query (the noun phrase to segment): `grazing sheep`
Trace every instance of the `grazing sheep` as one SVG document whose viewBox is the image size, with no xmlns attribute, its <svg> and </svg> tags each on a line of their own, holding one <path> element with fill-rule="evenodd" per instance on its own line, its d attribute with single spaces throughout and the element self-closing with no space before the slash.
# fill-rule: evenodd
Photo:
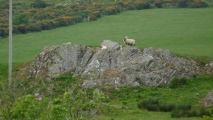
<svg viewBox="0 0 213 120">
<path fill-rule="evenodd" d="M 128 39 L 127 35 L 123 40 L 125 44 L 132 46 L 135 46 L 135 40 L 133 39 Z"/>
</svg>

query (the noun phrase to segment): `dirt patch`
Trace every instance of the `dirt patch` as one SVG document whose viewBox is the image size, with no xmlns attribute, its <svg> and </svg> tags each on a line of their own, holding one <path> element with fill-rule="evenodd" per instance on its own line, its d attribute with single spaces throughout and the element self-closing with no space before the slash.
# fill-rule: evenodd
<svg viewBox="0 0 213 120">
<path fill-rule="evenodd" d="M 104 72 L 104 77 L 108 78 L 111 77 L 121 77 L 125 75 L 118 73 L 118 71 L 116 70 L 107 70 L 105 71 Z"/>
</svg>

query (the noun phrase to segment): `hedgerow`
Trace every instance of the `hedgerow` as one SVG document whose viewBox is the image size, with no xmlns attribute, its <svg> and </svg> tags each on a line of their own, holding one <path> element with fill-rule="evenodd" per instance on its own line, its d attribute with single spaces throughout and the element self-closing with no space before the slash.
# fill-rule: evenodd
<svg viewBox="0 0 213 120">
<path fill-rule="evenodd" d="M 15 25 L 18 25 L 13 27 L 13 33 L 17 34 L 20 33 L 24 33 L 37 31 L 53 29 L 57 27 L 66 26 L 82 22 L 86 18 L 91 18 L 86 20 L 92 21 L 96 20 L 103 15 L 114 15 L 126 10 L 135 10 L 148 9 L 153 8 L 150 6 L 154 6 L 160 8 L 164 6 L 164 4 L 170 4 L 181 8 L 188 7 L 193 8 L 206 7 L 207 5 L 206 3 L 200 0 L 163 0 L 159 1 L 159 0 L 152 1 L 152 0 L 148 1 L 144 0 L 130 0 L 115 2 L 81 2 L 78 4 L 72 4 L 64 6 L 59 5 L 57 6 L 52 6 L 42 0 L 34 0 L 31 5 L 31 6 L 24 9 L 19 9 L 21 4 L 16 2 L 14 5 L 14 14 L 16 15 L 13 20 Z M 7 27 L 8 29 L 8 14 L 9 8 L 4 6 L 8 5 L 8 2 L 4 1 L 0 3 L 0 22 L 1 20 L 0 29 L 0 37 L 8 36 Z"/>
</svg>

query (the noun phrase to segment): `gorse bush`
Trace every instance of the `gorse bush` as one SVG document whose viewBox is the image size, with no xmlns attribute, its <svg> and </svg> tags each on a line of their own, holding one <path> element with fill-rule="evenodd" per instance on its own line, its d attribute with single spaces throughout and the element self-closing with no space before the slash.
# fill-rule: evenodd
<svg viewBox="0 0 213 120">
<path fill-rule="evenodd" d="M 176 78 L 172 79 L 172 80 L 170 84 L 169 83 L 169 88 L 180 88 L 186 85 L 187 83 L 187 79 L 185 78 Z"/>
<path fill-rule="evenodd" d="M 158 111 L 167 112 L 171 112 L 175 107 L 175 105 L 171 103 L 168 103 L 160 101 L 156 98 L 147 98 L 149 99 L 144 99 L 138 102 L 137 107 L 138 105 L 138 108 L 142 109 L 146 109 L 150 111 Z"/>
<path fill-rule="evenodd" d="M 207 119 L 205 120 L 211 120 L 213 116 L 212 117 L 213 109 L 212 107 L 193 108 L 191 104 L 185 104 L 187 103 L 183 104 L 184 103 L 177 105 L 176 105 L 175 109 L 173 109 L 171 113 L 171 117 L 175 118 L 188 117 L 202 117 Z"/>
<path fill-rule="evenodd" d="M 137 104 L 138 108 L 143 109 L 145 109 L 149 111 L 156 111 L 167 112 L 171 112 L 170 114 L 172 118 L 190 117 L 203 117 L 207 119 L 205 120 L 209 120 L 209 118 L 212 118 L 213 108 L 209 107 L 205 108 L 193 108 L 191 104 L 187 103 L 183 103 L 179 104 L 169 103 L 165 101 L 161 101 L 157 98 L 151 97 L 153 98 L 148 98 L 140 100 Z"/>
<path fill-rule="evenodd" d="M 162 2 L 159 0 L 155 0 L 154 5 L 158 8 L 162 8 Z"/>
<path fill-rule="evenodd" d="M 191 115 L 188 114 L 190 114 L 189 110 L 190 111 L 192 106 L 190 104 L 182 103 L 183 104 L 176 105 L 175 109 L 173 109 L 171 113 L 171 117 L 176 118 L 185 117 L 189 117 L 190 116 L 191 118 Z"/>
<path fill-rule="evenodd" d="M 204 2 L 200 0 L 178 0 L 177 5 L 178 7 L 183 8 L 188 8 L 186 7 L 193 8 L 200 8 L 207 7 L 207 3 Z"/>
<path fill-rule="evenodd" d="M 35 99 L 34 96 L 30 95 L 25 95 L 27 96 L 23 96 L 17 99 L 15 102 L 14 106 L 11 111 L 12 115 L 12 118 L 15 119 L 35 119 L 37 117 L 37 113 L 39 110 L 37 109 L 39 109 L 37 104 L 38 104 Z"/>
<path fill-rule="evenodd" d="M 159 105 L 159 111 L 165 112 L 169 112 L 173 110 L 175 108 L 175 104 L 171 103 L 163 102 L 160 104 Z"/>
<path fill-rule="evenodd" d="M 93 111 L 99 111 L 99 113 L 111 110 L 111 108 L 105 104 L 102 103 L 106 101 L 106 99 L 107 99 L 103 93 L 93 92 L 92 96 L 90 98 L 87 93 L 87 92 L 81 89 L 74 90 L 77 88 L 73 88 L 71 92 L 65 92 L 62 98 L 55 98 L 52 100 L 47 97 L 44 98 L 39 100 L 32 95 L 26 95 L 18 98 L 12 106 L 11 110 L 10 111 L 11 114 L 4 115 L 3 118 L 8 119 L 8 118 L 15 119 L 48 119 L 55 120 L 74 119 L 90 119 L 95 116 L 94 115 L 98 113 Z"/>
<path fill-rule="evenodd" d="M 26 13 L 22 13 L 14 17 L 13 22 L 14 25 L 24 24 L 27 25 L 29 24 L 29 17 Z"/>
<path fill-rule="evenodd" d="M 55 82 L 35 81 L 28 80 L 22 81 L 17 81 L 14 88 L 9 88 L 11 87 L 6 88 L 2 86 L 3 88 L 0 87 L 1 90 L 0 95 L 1 100 L 0 119 L 28 119 L 32 120 L 36 119 L 47 120 L 60 120 L 69 119 L 73 120 L 80 119 L 92 119 L 95 115 L 104 113 L 107 114 L 116 113 L 111 106 L 108 105 L 109 99 L 105 95 L 105 94 L 98 89 L 96 90 L 87 90 L 79 87 L 79 81 L 72 77 L 71 73 L 67 73 L 58 77 L 53 80 Z M 0 78 L 3 74 L 5 69 L 1 65 L 0 74 Z M 22 89 L 23 85 L 27 89 Z M 20 91 L 24 91 L 23 93 L 19 93 Z M 29 84 L 32 87 L 28 87 Z"/>
<path fill-rule="evenodd" d="M 205 120 L 209 120 L 209 118 L 212 118 L 210 120 L 212 120 L 213 118 L 213 107 L 212 106 L 210 107 L 204 107 L 199 110 L 198 115 L 199 117 L 203 117 L 207 119 Z"/>
<path fill-rule="evenodd" d="M 207 108 L 204 110 L 208 112 L 205 112 L 208 114 L 203 115 L 203 120 L 213 120 L 213 107 L 209 108 Z"/>
<path fill-rule="evenodd" d="M 48 5 L 45 1 L 41 0 L 34 0 L 34 1 L 31 5 L 32 7 L 37 8 L 44 8 L 48 6 Z"/>
</svg>

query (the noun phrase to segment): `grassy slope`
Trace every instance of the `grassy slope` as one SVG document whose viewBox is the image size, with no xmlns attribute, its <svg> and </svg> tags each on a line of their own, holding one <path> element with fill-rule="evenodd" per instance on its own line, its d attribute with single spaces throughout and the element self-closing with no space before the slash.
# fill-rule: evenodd
<svg viewBox="0 0 213 120">
<path fill-rule="evenodd" d="M 118 113 L 110 116 L 102 116 L 103 119 L 108 118 L 113 118 L 117 120 L 136 120 L 140 118 L 145 120 L 167 120 L 176 119 L 178 118 L 171 118 L 170 113 L 160 112 L 149 112 L 145 110 L 142 110 L 138 109 L 137 105 L 137 101 L 149 97 L 154 97 L 167 102 L 176 104 L 187 103 L 192 104 L 195 108 L 199 106 L 200 106 L 200 99 L 204 98 L 208 92 L 212 90 L 213 86 L 213 80 L 212 76 L 206 76 L 204 77 L 199 77 L 194 79 L 188 80 L 187 85 L 182 88 L 173 89 L 165 88 L 148 87 L 128 88 L 125 87 L 120 89 L 120 91 L 111 91 L 111 97 L 115 102 L 110 104 L 113 104 L 114 106 L 118 105 L 123 106 L 120 110 L 118 108 Z M 198 118 L 193 117 L 191 118 L 180 118 L 178 119 L 184 120 L 190 119 L 191 120 L 197 120 L 201 118 Z M 198 94 L 200 95 L 195 95 Z"/>
<path fill-rule="evenodd" d="M 178 54 L 187 54 L 193 56 L 202 56 L 213 57 L 213 24 L 212 20 L 213 16 L 213 8 L 206 8 L 202 9 L 158 9 L 135 11 L 128 11 L 117 15 L 111 16 L 105 16 L 97 21 L 85 23 L 81 23 L 76 25 L 60 28 L 52 30 L 26 34 L 24 35 L 14 35 L 13 40 L 13 63 L 19 62 L 23 63 L 24 62 L 32 61 L 37 54 L 46 46 L 61 44 L 65 42 L 71 42 L 77 44 L 81 44 L 91 46 L 99 46 L 102 41 L 108 39 L 119 43 L 120 44 L 124 45 L 122 41 L 123 37 L 128 36 L 132 38 L 136 39 L 136 46 L 140 48 L 144 48 L 149 47 L 157 48 L 168 49 Z M 8 58 L 8 38 L 0 39 L 0 63 L 6 63 Z"/>
</svg>

